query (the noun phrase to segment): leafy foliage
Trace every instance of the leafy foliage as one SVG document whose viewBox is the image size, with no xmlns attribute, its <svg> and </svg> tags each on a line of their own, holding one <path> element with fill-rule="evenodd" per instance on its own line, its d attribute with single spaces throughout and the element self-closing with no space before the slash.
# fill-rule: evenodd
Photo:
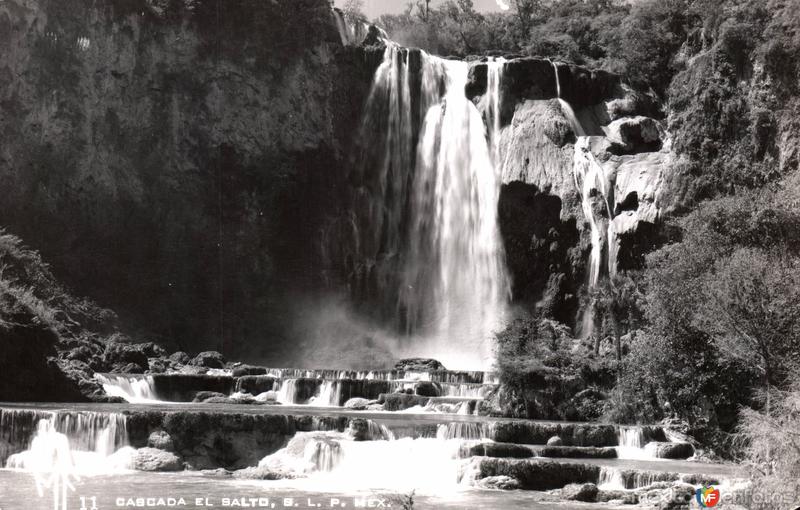
<svg viewBox="0 0 800 510">
<path fill-rule="evenodd" d="M 783 391 L 773 389 L 761 396 L 766 405 L 761 406 L 761 411 L 747 408 L 742 411 L 739 437 L 744 455 L 743 459 L 749 468 L 754 491 L 752 505 L 753 510 L 776 507 L 773 497 L 785 494 L 796 495 L 800 488 L 800 372 L 795 371 L 792 384 L 787 390 Z"/>
</svg>

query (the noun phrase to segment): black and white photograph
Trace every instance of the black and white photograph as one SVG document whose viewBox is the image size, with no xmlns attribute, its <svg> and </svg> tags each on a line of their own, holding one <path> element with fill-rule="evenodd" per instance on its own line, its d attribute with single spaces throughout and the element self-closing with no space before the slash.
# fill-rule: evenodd
<svg viewBox="0 0 800 510">
<path fill-rule="evenodd" d="M 800 0 L 0 0 L 0 510 L 264 509 L 527 510 L 800 510 Z"/>
</svg>

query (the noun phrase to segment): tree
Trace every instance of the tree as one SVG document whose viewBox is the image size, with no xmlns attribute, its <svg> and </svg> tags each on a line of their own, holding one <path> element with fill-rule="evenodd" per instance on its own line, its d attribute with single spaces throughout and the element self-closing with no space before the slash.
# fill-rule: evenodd
<svg viewBox="0 0 800 510">
<path fill-rule="evenodd" d="M 343 3 L 342 11 L 347 19 L 351 21 L 358 21 L 366 19 L 366 16 L 363 11 L 364 5 L 364 0 L 345 0 L 344 5 Z"/>
<path fill-rule="evenodd" d="M 716 269 L 710 276 L 708 284 L 708 307 L 704 319 L 705 326 L 711 332 L 725 354 L 751 364 L 763 378 L 763 383 L 767 390 L 772 386 L 782 386 L 785 381 L 789 364 L 800 346 L 800 265 L 796 259 L 783 253 L 770 253 L 760 249 L 742 248 L 716 264 Z"/>
<path fill-rule="evenodd" d="M 511 5 L 513 11 L 517 22 L 520 35 L 522 41 L 527 41 L 529 37 L 535 18 L 542 11 L 542 0 L 512 0 Z"/>
</svg>

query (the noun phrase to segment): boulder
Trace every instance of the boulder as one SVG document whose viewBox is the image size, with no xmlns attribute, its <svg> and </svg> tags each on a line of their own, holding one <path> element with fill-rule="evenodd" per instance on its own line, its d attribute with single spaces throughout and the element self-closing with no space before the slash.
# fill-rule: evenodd
<svg viewBox="0 0 800 510">
<path fill-rule="evenodd" d="M 346 401 L 343 407 L 348 409 L 359 410 L 364 410 L 369 405 L 373 402 L 367 399 L 358 397 L 354 397 Z"/>
<path fill-rule="evenodd" d="M 181 365 L 186 365 L 191 361 L 191 357 L 186 353 L 182 351 L 178 351 L 171 354 L 168 358 L 173 363 Z"/>
<path fill-rule="evenodd" d="M 253 466 L 255 467 L 249 467 L 235 471 L 232 474 L 233 478 L 247 480 L 265 480 L 269 481 L 295 478 L 291 473 L 273 470 L 267 467 Z"/>
<path fill-rule="evenodd" d="M 267 374 L 267 370 L 265 367 L 255 366 L 243 364 L 238 366 L 234 367 L 232 373 L 233 377 L 254 376 L 264 375 Z"/>
<path fill-rule="evenodd" d="M 205 351 L 200 353 L 188 363 L 191 365 L 201 367 L 216 369 L 223 369 L 225 366 L 225 359 L 223 355 L 215 351 Z"/>
<path fill-rule="evenodd" d="M 562 498 L 566 500 L 586 502 L 595 502 L 598 492 L 597 486 L 593 483 L 584 483 L 582 484 L 571 484 L 567 485 L 561 490 Z"/>
<path fill-rule="evenodd" d="M 149 368 L 149 357 L 145 349 L 145 344 L 133 344 L 110 342 L 106 347 L 103 357 L 103 361 L 106 365 L 119 372 L 134 370 L 136 371 L 131 373 L 141 373 Z"/>
<path fill-rule="evenodd" d="M 408 358 L 406 359 L 402 359 L 397 362 L 394 367 L 395 370 L 418 372 L 425 372 L 446 370 L 443 364 L 437 360 L 428 358 Z"/>
<path fill-rule="evenodd" d="M 192 402 L 197 403 L 204 403 L 211 399 L 227 399 L 227 395 L 222 393 L 210 391 L 198 391 L 195 395 Z"/>
<path fill-rule="evenodd" d="M 645 446 L 645 450 L 652 456 L 656 458 L 669 459 L 686 459 L 692 457 L 694 454 L 694 448 L 690 443 L 682 442 L 650 442 Z"/>
<path fill-rule="evenodd" d="M 442 390 L 440 384 L 434 382 L 428 381 L 420 381 L 415 384 L 414 388 L 414 392 L 416 395 L 428 397 L 437 397 L 441 396 Z"/>
<path fill-rule="evenodd" d="M 505 490 L 515 490 L 520 488 L 520 482 L 510 476 L 491 476 L 480 479 L 476 482 L 476 486 L 484 489 Z"/>
<path fill-rule="evenodd" d="M 377 402 L 381 403 L 386 411 L 398 411 L 410 408 L 416 406 L 423 406 L 428 402 L 429 398 L 416 395 L 411 395 L 404 393 L 393 393 L 389 394 L 381 394 Z"/>
<path fill-rule="evenodd" d="M 166 431 L 159 430 L 151 433 L 147 443 L 148 447 L 169 452 L 174 452 L 174 443 L 171 436 Z"/>
<path fill-rule="evenodd" d="M 278 404 L 278 393 L 275 391 L 264 392 L 256 395 L 255 399 L 262 402 L 270 403 L 274 404 Z"/>
<path fill-rule="evenodd" d="M 147 447 L 137 450 L 133 460 L 133 465 L 135 470 L 144 471 L 178 471 L 183 470 L 183 463 L 179 457 L 173 453 L 155 448 Z"/>
<path fill-rule="evenodd" d="M 649 152 L 658 151 L 661 147 L 661 139 L 658 123 L 652 118 L 641 116 L 630 118 L 621 118 L 610 123 L 605 129 L 610 143 L 609 151 L 615 154 L 629 154 L 639 152 Z"/>
<path fill-rule="evenodd" d="M 547 441 L 546 445 L 549 446 L 561 446 L 564 444 L 563 443 L 562 439 L 558 436 L 551 436 Z"/>
<path fill-rule="evenodd" d="M 355 440 L 353 441 L 367 441 L 388 439 L 391 437 L 391 433 L 383 427 L 370 420 L 360 418 L 356 418 L 349 421 L 347 433 Z"/>
<path fill-rule="evenodd" d="M 638 504 L 639 499 L 636 493 L 622 490 L 599 490 L 595 498 L 595 502 L 600 503 L 613 502 L 617 502 L 620 504 Z"/>
</svg>

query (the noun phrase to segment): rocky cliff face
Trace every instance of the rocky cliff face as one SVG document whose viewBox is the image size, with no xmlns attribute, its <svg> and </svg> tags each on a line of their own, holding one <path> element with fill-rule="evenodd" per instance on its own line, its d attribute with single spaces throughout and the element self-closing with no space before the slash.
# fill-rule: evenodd
<svg viewBox="0 0 800 510">
<path fill-rule="evenodd" d="M 210 347 L 231 351 L 243 343 L 259 344 L 281 337 L 287 312 L 285 295 L 313 286 L 316 233 L 325 214 L 335 207 L 343 179 L 342 169 L 376 63 L 365 50 L 343 47 L 326 0 L 239 1 L 231 3 L 220 0 L 128 0 L 101 4 L 84 0 L 13 0 L 0 4 L 0 125 L 4 138 L 0 155 L 0 216 L 3 224 L 40 252 L 72 289 L 118 311 L 124 324 L 175 342 L 189 351 Z"/>
<path fill-rule="evenodd" d="M 579 294 L 585 290 L 592 249 L 591 221 L 596 222 L 602 246 L 602 272 L 642 267 L 644 253 L 660 240 L 659 225 L 670 198 L 664 195 L 663 181 L 672 157 L 669 140 L 661 123 L 650 117 L 654 112 L 653 101 L 646 96 L 623 85 L 616 75 L 536 58 L 516 58 L 505 64 L 501 84 L 503 107 L 501 140 L 503 187 L 501 198 L 501 224 L 510 268 L 514 278 L 514 295 L 517 300 L 538 303 L 546 309 L 546 313 L 568 324 L 574 323 L 579 306 Z M 486 63 L 473 64 L 468 92 L 477 102 L 486 90 Z M 596 167 L 598 177 L 584 189 L 583 183 L 587 178 L 582 163 Z M 586 207 L 592 212 L 590 221 Z"/>
</svg>

